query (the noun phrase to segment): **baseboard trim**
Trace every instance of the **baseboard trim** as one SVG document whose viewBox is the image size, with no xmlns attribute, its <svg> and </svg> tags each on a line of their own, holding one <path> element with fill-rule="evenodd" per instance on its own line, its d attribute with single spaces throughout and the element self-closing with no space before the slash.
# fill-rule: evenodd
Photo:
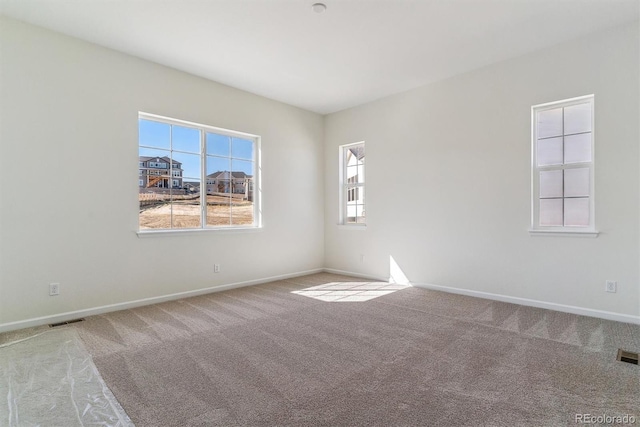
<svg viewBox="0 0 640 427">
<path fill-rule="evenodd" d="M 318 268 L 309 270 L 268 277 L 259 279 L 233 283 L 177 293 L 102 306 L 12 322 L 0 324 L 0 333 L 26 328 L 67 321 L 72 319 L 159 303 L 212 293 L 249 286 L 322 272 L 344 275 L 366 279 L 388 282 L 387 278 L 355 272 L 328 268 Z M 422 283 L 411 283 L 411 286 L 422 288 L 516 304 L 593 317 L 633 324 L 640 324 L 640 316 L 628 315 L 605 311 L 509 296 L 472 290 Z"/>
<path fill-rule="evenodd" d="M 390 278 L 385 278 L 377 276 L 370 275 L 348 271 L 341 270 L 329 268 L 323 268 L 323 272 L 335 274 L 346 275 L 348 276 L 360 278 L 372 280 L 388 282 Z"/>
<path fill-rule="evenodd" d="M 640 316 L 635 316 L 605 311 L 574 306 L 554 303 L 524 298 L 515 297 L 479 291 L 429 284 L 421 283 L 411 283 L 411 286 L 422 288 L 475 297 L 528 306 L 581 315 L 615 321 L 634 324 L 640 324 Z"/>
<path fill-rule="evenodd" d="M 0 324 L 0 333 L 4 332 L 62 322 L 78 318 L 133 308 L 191 297 L 259 284 L 323 272 L 326 270 L 322 268 L 315 269 L 291 273 L 264 278 L 216 286 L 190 291 L 176 293 L 113 304 L 62 313 Z"/>
<path fill-rule="evenodd" d="M 640 316 L 636 316 L 574 306 L 554 303 L 530 299 L 465 289 L 431 284 L 410 282 L 411 286 L 428 289 L 492 300 L 557 311 L 621 322 L 635 324 L 640 324 Z M 332 273 L 383 281 L 387 282 L 390 279 L 355 272 L 326 268 L 323 270 L 328 273 Z"/>
</svg>

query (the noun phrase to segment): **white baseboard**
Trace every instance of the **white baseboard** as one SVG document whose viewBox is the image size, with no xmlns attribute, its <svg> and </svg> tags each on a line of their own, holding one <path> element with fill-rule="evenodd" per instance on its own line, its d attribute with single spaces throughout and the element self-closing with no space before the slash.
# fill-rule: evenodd
<svg viewBox="0 0 640 427">
<path fill-rule="evenodd" d="M 327 273 L 337 274 L 366 279 L 380 281 L 388 282 L 390 278 L 385 278 L 377 276 L 369 275 L 348 271 L 339 270 L 335 269 L 328 268 L 324 268 L 323 271 Z"/>
<path fill-rule="evenodd" d="M 84 317 L 159 303 L 212 293 L 285 279 L 326 271 L 322 268 L 318 268 L 310 270 L 269 277 L 260 279 L 240 282 L 210 287 L 196 290 L 177 293 L 102 306 L 57 314 L 18 321 L 0 324 L 0 333 L 15 330 L 39 326 L 66 321 L 82 317 Z"/>
<path fill-rule="evenodd" d="M 437 285 L 418 283 L 411 283 L 411 286 L 469 296 L 528 306 L 581 315 L 634 324 L 640 324 L 640 316 L 636 316 L 586 308 L 542 301 L 484 292 Z"/>
<path fill-rule="evenodd" d="M 269 277 L 265 278 L 222 285 L 195 290 L 136 300 L 63 313 L 0 324 L 0 333 L 26 328 L 67 321 L 73 319 L 154 304 L 238 288 L 322 272 L 344 275 L 366 279 L 388 282 L 388 278 L 381 277 L 354 272 L 327 268 L 319 268 L 310 270 Z M 423 283 L 411 283 L 411 286 L 493 300 L 593 317 L 634 324 L 640 324 L 640 316 L 636 316 L 547 302 L 484 292 Z"/>
<path fill-rule="evenodd" d="M 410 285 L 416 287 L 481 298 L 527 306 L 575 314 L 615 321 L 634 324 L 640 324 L 640 316 L 636 316 L 580 307 L 523 298 L 472 290 L 422 283 L 415 283 L 411 282 Z M 345 275 L 388 282 L 390 279 L 363 274 L 354 272 L 325 268 L 325 272 Z"/>
</svg>

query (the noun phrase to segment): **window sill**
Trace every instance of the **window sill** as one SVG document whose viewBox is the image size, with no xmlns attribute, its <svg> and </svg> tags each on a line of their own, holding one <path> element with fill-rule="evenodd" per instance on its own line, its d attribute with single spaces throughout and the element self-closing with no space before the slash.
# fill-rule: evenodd
<svg viewBox="0 0 640 427">
<path fill-rule="evenodd" d="M 225 234 L 246 233 L 258 232 L 262 231 L 262 227 L 227 227 L 223 228 L 190 229 L 160 230 L 143 230 L 135 232 L 139 238 L 144 238 L 166 236 L 171 236 L 195 234 L 221 233 Z"/>
<path fill-rule="evenodd" d="M 361 231 L 366 231 L 366 224 L 337 224 L 338 229 L 352 230 Z"/>
<path fill-rule="evenodd" d="M 530 229 L 529 232 L 531 236 L 545 236 L 568 237 L 579 237 L 594 238 L 598 237 L 599 233 L 598 231 L 586 231 L 574 230 L 576 231 L 568 230 L 536 230 Z"/>
</svg>

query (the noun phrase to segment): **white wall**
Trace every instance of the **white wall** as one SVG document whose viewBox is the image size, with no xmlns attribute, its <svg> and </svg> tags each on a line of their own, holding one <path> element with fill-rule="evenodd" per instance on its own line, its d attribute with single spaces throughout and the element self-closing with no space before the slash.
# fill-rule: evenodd
<svg viewBox="0 0 640 427">
<path fill-rule="evenodd" d="M 639 35 L 637 23 L 590 36 L 481 69 L 431 85 L 327 116 L 325 122 L 325 264 L 328 268 L 381 277 L 389 277 L 389 260 L 392 256 L 411 282 L 444 286 L 474 292 L 482 292 L 632 316 L 640 316 L 639 269 L 639 158 Z M 593 93 L 595 97 L 596 226 L 601 232 L 598 238 L 530 237 L 530 106 Z M 353 231 L 335 226 L 338 220 L 338 145 L 366 140 L 367 164 L 367 231 Z M 604 292 L 606 279 L 619 281 L 617 294 Z"/>
<path fill-rule="evenodd" d="M 75 39 L 0 17 L 0 147 L 2 170 L 0 189 L 0 330 L 26 325 L 30 319 L 232 283 L 298 273 L 323 267 L 323 117 Z M 137 173 L 138 167 L 137 126 L 138 110 L 262 136 L 263 192 L 263 231 L 235 233 L 208 233 L 137 238 Z M 48 297 L 48 283 L 60 282 L 61 296 Z M 213 262 L 221 264 L 221 272 L 213 275 Z"/>
<path fill-rule="evenodd" d="M 0 182 L 0 331 L 45 321 L 51 316 L 98 307 L 328 267 L 373 276 L 388 277 L 391 255 L 411 281 L 635 316 L 640 315 L 640 263 L 639 34 L 637 25 L 611 30 L 329 116 L 321 116 L 16 21 L 0 18 L 0 156 L 3 178 Z M 137 238 L 137 111 L 143 111 L 261 135 L 263 156 L 264 230 L 246 233 L 213 233 Z M 592 93 L 596 96 L 596 211 L 599 238 L 530 237 L 528 233 L 530 210 L 530 105 Z M 338 145 L 365 140 L 367 144 L 367 231 L 338 229 L 337 181 Z M 604 280 L 618 280 L 618 294 L 604 293 Z M 61 282 L 61 296 L 48 297 L 48 283 Z M 222 273 L 212 274 L 212 263 L 222 264 Z"/>
</svg>

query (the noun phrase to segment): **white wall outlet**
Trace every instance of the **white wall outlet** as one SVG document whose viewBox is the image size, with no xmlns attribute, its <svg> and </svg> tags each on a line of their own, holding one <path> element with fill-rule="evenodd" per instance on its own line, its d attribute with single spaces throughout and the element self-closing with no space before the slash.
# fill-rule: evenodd
<svg viewBox="0 0 640 427">
<path fill-rule="evenodd" d="M 363 263 L 365 259 L 365 255 L 364 254 L 360 254 L 360 262 Z"/>
<path fill-rule="evenodd" d="M 59 295 L 60 288 L 60 284 L 58 283 L 50 283 L 49 286 L 49 295 L 51 296 L 55 296 Z"/>
<path fill-rule="evenodd" d="M 220 271 L 220 265 L 218 264 L 214 264 L 214 273 L 219 273 Z"/>
<path fill-rule="evenodd" d="M 617 282 L 615 281 L 607 280 L 606 283 L 606 292 L 608 292 L 615 293 L 617 290 Z"/>
</svg>

